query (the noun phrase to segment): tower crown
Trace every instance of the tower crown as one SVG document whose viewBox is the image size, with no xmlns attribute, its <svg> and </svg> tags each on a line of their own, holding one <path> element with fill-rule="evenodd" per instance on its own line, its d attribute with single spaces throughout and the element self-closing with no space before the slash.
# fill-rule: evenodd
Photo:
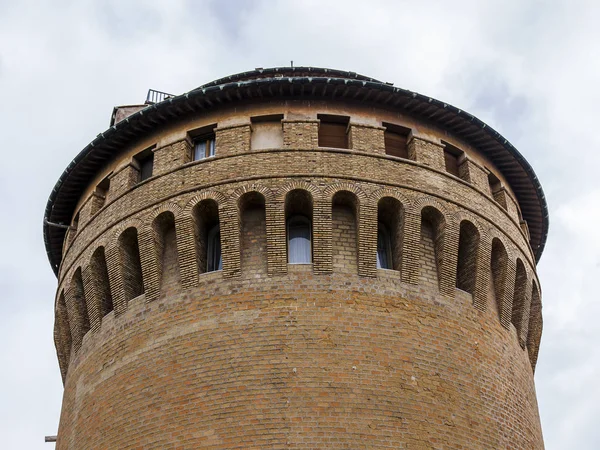
<svg viewBox="0 0 600 450">
<path fill-rule="evenodd" d="M 533 380 L 542 328 L 540 287 L 535 268 L 545 243 L 548 221 L 544 195 L 532 168 L 506 139 L 473 116 L 450 105 L 353 72 L 307 67 L 258 69 L 220 79 L 174 97 L 154 90 L 147 104 L 114 108 L 110 127 L 80 152 L 58 180 L 46 207 L 44 235 L 49 258 L 58 278 L 54 338 L 65 390 L 57 448 L 203 447 L 220 448 L 264 447 L 341 448 L 364 440 L 373 448 L 432 446 L 498 448 L 543 448 Z"/>
</svg>

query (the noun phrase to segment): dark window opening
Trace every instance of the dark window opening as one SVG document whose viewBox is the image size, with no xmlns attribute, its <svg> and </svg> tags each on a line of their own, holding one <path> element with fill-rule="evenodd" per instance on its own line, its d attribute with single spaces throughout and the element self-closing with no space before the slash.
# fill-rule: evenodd
<svg viewBox="0 0 600 450">
<path fill-rule="evenodd" d="M 318 136 L 318 143 L 319 147 L 344 148 L 348 148 L 348 137 L 347 132 L 349 121 L 349 117 L 345 116 L 340 116 L 320 114 L 319 113 L 318 118 L 320 121 Z"/>
<path fill-rule="evenodd" d="M 95 192 L 96 199 L 93 205 L 92 214 L 94 214 L 103 207 L 106 202 L 106 200 L 110 186 L 110 182 L 109 177 L 105 177 L 96 187 Z"/>
<path fill-rule="evenodd" d="M 477 258 L 479 242 L 479 233 L 477 229 L 472 223 L 465 220 L 461 222 L 460 227 L 457 266 L 456 287 L 461 290 L 471 294 L 475 294 L 475 289 L 477 266 Z"/>
<path fill-rule="evenodd" d="M 207 243 L 207 272 L 222 270 L 222 262 L 221 243 L 220 226 L 216 225 L 208 232 Z"/>
<path fill-rule="evenodd" d="M 402 204 L 397 199 L 390 197 L 384 197 L 378 201 L 378 225 L 377 248 L 377 267 L 387 269 L 396 270 L 400 271 L 403 240 L 402 232 L 403 230 L 404 216 Z"/>
<path fill-rule="evenodd" d="M 385 151 L 387 155 L 408 159 L 408 138 L 410 131 L 410 129 L 396 125 L 384 123 L 383 125 L 386 129 L 384 133 Z"/>
<path fill-rule="evenodd" d="M 143 181 L 151 177 L 153 173 L 153 163 L 154 157 L 153 148 L 149 148 L 137 154 L 134 159 L 137 163 L 139 171 L 139 182 Z"/>
<path fill-rule="evenodd" d="M 380 222 L 378 223 L 377 242 L 377 268 L 382 269 L 392 269 L 391 256 L 391 247 L 390 236 L 385 226 Z"/>
<path fill-rule="evenodd" d="M 459 168 L 460 163 L 460 159 L 464 152 L 457 148 L 445 142 L 444 152 L 445 168 L 447 172 L 455 176 L 460 177 Z"/>
<path fill-rule="evenodd" d="M 490 172 L 488 175 L 488 181 L 490 188 L 492 194 L 493 194 L 500 190 L 502 187 L 501 181 L 498 178 L 494 173 Z"/>
<path fill-rule="evenodd" d="M 223 263 L 222 259 L 220 226 L 218 205 L 214 199 L 205 199 L 200 202 L 193 208 L 192 213 L 196 245 L 196 257 L 199 273 L 204 273 L 221 270 Z"/>
<path fill-rule="evenodd" d="M 75 234 L 78 228 L 80 214 L 78 211 L 77 213 L 74 217 L 72 223 L 72 232 Z"/>
</svg>

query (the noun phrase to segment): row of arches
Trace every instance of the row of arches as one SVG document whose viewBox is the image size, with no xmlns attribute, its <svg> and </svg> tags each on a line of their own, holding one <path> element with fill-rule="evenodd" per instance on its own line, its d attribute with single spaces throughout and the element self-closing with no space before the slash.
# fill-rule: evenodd
<svg viewBox="0 0 600 450">
<path fill-rule="evenodd" d="M 446 295 L 458 289 L 471 295 L 476 306 L 484 286 L 482 310 L 488 303 L 494 305 L 504 326 L 514 325 L 521 345 L 531 347 L 530 356 L 536 347 L 535 339 L 527 337 L 527 328 L 534 329 L 541 318 L 530 314 L 535 298 L 539 303 L 539 291 L 520 258 L 514 258 L 500 238 L 494 237 L 490 244 L 474 221 L 462 219 L 458 225 L 433 204 L 409 210 L 399 198 L 386 195 L 381 197 L 374 208 L 362 202 L 356 192 L 343 189 L 332 194 L 330 204 L 316 203 L 314 193 L 306 189 L 297 188 L 287 191 L 280 208 L 269 203 L 262 191 L 250 190 L 239 197 L 234 215 L 228 214 L 219 198 L 201 197 L 186 213 L 177 209 L 160 211 L 152 219 L 150 227 L 139 222 L 120 231 L 113 245 L 97 247 L 86 266 L 75 269 L 67 287 L 63 283 L 57 303 L 57 342 L 68 362 L 71 347 L 77 348 L 88 331 L 100 324 L 103 317 L 115 309 L 125 310 L 127 302 L 143 294 L 150 300 L 169 290 L 196 284 L 200 274 L 228 269 L 230 275 L 274 275 L 277 261 L 289 264 L 313 264 L 314 272 L 318 263 L 329 262 L 330 271 L 364 275 L 366 267 L 397 272 L 401 281 L 430 285 Z M 240 272 L 231 271 L 236 259 L 240 267 Z"/>
</svg>

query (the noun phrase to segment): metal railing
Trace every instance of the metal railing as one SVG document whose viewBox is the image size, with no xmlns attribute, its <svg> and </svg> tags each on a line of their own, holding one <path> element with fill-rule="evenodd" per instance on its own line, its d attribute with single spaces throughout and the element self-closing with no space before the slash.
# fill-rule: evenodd
<svg viewBox="0 0 600 450">
<path fill-rule="evenodd" d="M 151 89 L 149 89 L 145 103 L 148 104 L 152 104 L 161 102 L 169 98 L 174 97 L 174 95 L 159 91 Z"/>
</svg>

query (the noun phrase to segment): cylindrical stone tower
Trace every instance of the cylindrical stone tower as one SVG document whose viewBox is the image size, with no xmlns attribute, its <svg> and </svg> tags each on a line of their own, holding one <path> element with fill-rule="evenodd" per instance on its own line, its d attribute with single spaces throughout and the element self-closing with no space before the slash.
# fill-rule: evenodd
<svg viewBox="0 0 600 450">
<path fill-rule="evenodd" d="M 548 231 L 547 209 L 542 189 L 530 165 L 505 138 L 473 116 L 448 104 L 354 73 L 317 67 L 259 69 L 217 80 L 175 97 L 152 91 L 146 104 L 114 108 L 110 126 L 76 156 L 53 189 L 45 213 L 44 236 L 50 262 L 58 277 L 54 338 L 65 387 L 57 449 L 226 449 L 273 448 L 539 449 L 544 448 L 533 378 L 542 326 L 540 287 L 535 269 Z"/>
</svg>

